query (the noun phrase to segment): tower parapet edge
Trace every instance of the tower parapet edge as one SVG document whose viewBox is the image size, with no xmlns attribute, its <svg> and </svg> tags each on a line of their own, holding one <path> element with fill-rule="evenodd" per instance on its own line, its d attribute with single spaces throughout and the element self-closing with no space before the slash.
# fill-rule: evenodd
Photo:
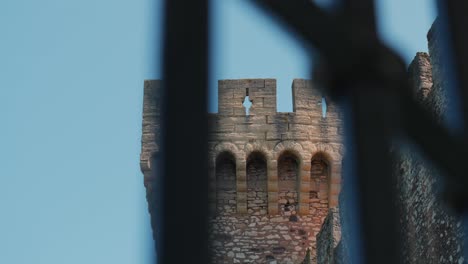
<svg viewBox="0 0 468 264">
<path fill-rule="evenodd" d="M 141 152 L 140 157 L 140 168 L 146 178 L 150 177 L 151 157 L 155 152 L 159 151 L 160 122 L 160 113 L 161 101 L 160 103 L 162 80 L 144 80 L 143 109 L 142 113 L 143 117 L 142 124 Z"/>
</svg>

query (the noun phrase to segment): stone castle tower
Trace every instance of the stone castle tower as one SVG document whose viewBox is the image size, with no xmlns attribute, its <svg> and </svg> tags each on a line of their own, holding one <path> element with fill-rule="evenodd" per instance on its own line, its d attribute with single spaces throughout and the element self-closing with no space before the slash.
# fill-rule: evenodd
<svg viewBox="0 0 468 264">
<path fill-rule="evenodd" d="M 223 80 L 218 82 L 218 113 L 211 115 L 212 129 L 209 140 L 211 188 L 211 207 L 214 213 L 211 219 L 211 238 L 214 263 L 299 263 L 304 259 L 307 247 L 311 249 L 313 263 L 350 263 L 351 228 L 350 219 L 355 218 L 355 212 L 346 207 L 346 201 L 353 189 L 343 183 L 341 174 L 343 151 L 341 115 L 340 110 L 331 102 L 327 102 L 326 115 L 322 113 L 323 98 L 311 81 L 296 79 L 292 85 L 294 111 L 290 113 L 277 113 L 276 108 L 276 81 L 272 79 L 247 79 L 243 80 Z M 438 172 L 419 153 L 397 146 L 395 150 L 396 159 L 394 173 L 397 180 L 397 203 L 400 209 L 399 217 L 402 234 L 402 263 L 468 263 L 462 250 L 465 246 L 465 228 L 461 218 L 453 213 L 439 197 L 438 191 L 442 182 Z M 414 97 L 441 123 L 452 100 L 447 95 L 447 71 L 444 50 L 440 48 L 443 29 L 436 20 L 428 34 L 429 53 L 417 53 L 409 68 L 409 75 Z M 154 181 L 150 173 L 150 157 L 158 152 L 159 122 L 159 81 L 145 81 L 141 166 L 148 194 L 154 193 Z M 252 102 L 248 114 L 242 103 L 247 99 Z"/>
<path fill-rule="evenodd" d="M 338 206 L 338 197 L 341 187 L 341 166 L 343 151 L 341 118 L 339 109 L 332 102 L 327 102 L 326 111 L 322 107 L 322 103 L 326 100 L 310 80 L 296 79 L 292 83 L 293 101 L 293 112 L 287 113 L 276 112 L 276 79 L 243 79 L 241 80 L 222 80 L 218 82 L 218 113 L 210 114 L 212 125 L 209 144 L 211 191 L 211 207 L 214 213 L 211 219 L 211 237 L 214 263 L 298 263 L 303 260 L 307 249 L 311 249 L 312 257 L 315 261 L 316 236 L 319 232 L 329 209 Z M 145 185 L 148 191 L 154 188 L 150 173 L 150 157 L 159 150 L 159 93 L 160 81 L 145 81 L 141 162 L 141 169 L 145 177 Z M 250 100 L 251 106 L 247 113 L 243 104 L 245 100 Z"/>
</svg>

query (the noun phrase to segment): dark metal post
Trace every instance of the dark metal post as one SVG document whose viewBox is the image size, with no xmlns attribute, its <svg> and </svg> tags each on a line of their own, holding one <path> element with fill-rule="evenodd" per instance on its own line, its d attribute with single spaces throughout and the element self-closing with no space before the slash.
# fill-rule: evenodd
<svg viewBox="0 0 468 264">
<path fill-rule="evenodd" d="M 163 66 L 162 133 L 161 143 L 162 147 L 161 164 L 158 183 L 161 191 L 157 202 L 159 206 L 158 240 L 158 264 L 198 263 L 203 264 L 209 263 L 208 242 L 208 161 L 207 149 L 208 127 L 207 101 L 208 81 L 208 54 L 209 48 L 208 35 L 209 5 L 208 0 L 166 0 L 165 5 L 165 21 Z"/>
<path fill-rule="evenodd" d="M 357 53 L 352 62 L 363 68 L 354 70 L 356 80 L 342 80 L 342 84 L 350 86 L 341 88 L 349 90 L 344 96 L 348 103 L 350 112 L 344 122 L 347 122 L 345 134 L 352 147 L 348 153 L 354 161 L 353 171 L 348 174 L 354 183 L 348 194 L 356 196 L 357 205 L 352 206 L 360 220 L 357 229 L 361 231 L 362 241 L 358 242 L 355 237 L 353 241 L 363 248 L 350 253 L 355 255 L 363 252 L 362 263 L 372 263 L 391 264 L 400 263 L 398 221 L 398 212 L 396 206 L 396 185 L 392 171 L 392 159 L 390 151 L 391 140 L 397 125 L 394 121 L 397 113 L 394 109 L 398 103 L 396 99 L 395 88 L 388 87 L 379 71 L 371 71 L 372 67 L 376 67 L 384 57 L 379 48 L 376 29 L 374 0 L 343 0 L 343 15 L 352 33 L 351 50 Z M 359 256 L 352 258 L 358 260 Z M 366 69 L 370 71 L 366 74 Z"/>
<path fill-rule="evenodd" d="M 397 224 L 397 214 L 394 189 L 395 185 L 392 173 L 390 149 L 390 134 L 392 130 L 392 123 L 391 116 L 388 111 L 392 107 L 388 97 L 374 86 L 374 90 L 350 95 L 346 99 L 348 106 L 346 130 L 347 142 L 351 143 L 347 153 L 354 164 L 351 170 L 347 175 L 352 182 L 353 189 L 347 191 L 345 199 L 351 196 L 355 196 L 357 205 L 353 205 L 355 215 L 360 220 L 357 227 L 351 226 L 349 228 L 356 228 L 362 232 L 353 238 L 353 247 L 360 246 L 364 248 L 356 248 L 352 253 L 352 259 L 358 263 L 373 263 L 392 264 L 399 263 L 399 248 L 398 244 L 399 238 Z M 364 256 L 355 256 L 362 253 Z M 357 240 L 359 236 L 363 241 Z"/>
<path fill-rule="evenodd" d="M 448 106 L 453 109 L 453 103 L 456 103 L 454 111 L 450 111 L 450 115 L 461 117 L 454 120 L 455 129 L 463 126 L 466 134 L 468 130 L 468 43 L 468 37 L 467 33 L 468 21 L 468 2 L 459 0 L 438 0 L 439 14 L 439 21 L 445 35 L 441 42 L 444 42 L 443 54 L 446 61 L 445 66 L 448 67 L 447 72 L 451 76 L 444 76 L 450 85 L 450 90 L 454 92 L 451 101 L 452 106 Z"/>
<path fill-rule="evenodd" d="M 450 113 L 455 116 L 452 129 L 459 130 L 457 134 L 462 134 L 464 143 L 468 141 L 468 37 L 467 33 L 468 23 L 468 2 L 457 0 L 439 0 L 438 3 L 440 24 L 445 30 L 445 52 L 447 69 L 446 73 L 451 73 L 452 76 L 446 76 L 452 97 L 450 99 L 452 103 L 451 109 L 449 109 Z M 460 200 L 455 202 L 463 212 L 462 217 L 464 225 L 464 233 L 465 238 L 464 253 L 465 257 L 468 256 L 468 243 L 466 242 L 468 237 L 468 195 L 467 191 L 468 185 L 457 186 L 457 192 L 455 199 Z M 459 163 L 467 162 L 463 158 L 459 158 Z"/>
</svg>

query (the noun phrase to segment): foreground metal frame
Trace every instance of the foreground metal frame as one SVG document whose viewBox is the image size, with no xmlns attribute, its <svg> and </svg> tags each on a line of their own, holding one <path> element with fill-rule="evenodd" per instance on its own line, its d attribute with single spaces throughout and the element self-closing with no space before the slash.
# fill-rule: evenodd
<svg viewBox="0 0 468 264">
<path fill-rule="evenodd" d="M 328 93 L 345 106 L 348 155 L 353 163 L 351 174 L 356 187 L 358 215 L 362 238 L 358 244 L 363 255 L 359 262 L 389 264 L 400 263 L 399 240 L 393 176 L 389 146 L 395 135 L 403 134 L 414 143 L 445 173 L 448 184 L 451 204 L 462 213 L 467 207 L 468 178 L 464 175 L 468 168 L 462 157 L 468 157 L 468 147 L 464 140 L 468 122 L 468 37 L 464 31 L 468 26 L 468 5 L 466 1 L 448 0 L 439 2 L 441 22 L 449 28 L 447 42 L 452 52 L 451 61 L 455 74 L 452 87 L 460 97 L 460 123 L 464 124 L 463 131 L 456 136 L 446 128 L 434 121 L 432 116 L 411 98 L 405 63 L 378 39 L 375 24 L 373 0 L 343 0 L 341 5 L 334 13 L 326 12 L 308 0 L 250 0 L 294 31 L 299 39 L 315 49 L 320 54 L 322 61 L 317 75 Z M 157 224 L 158 263 L 209 263 L 208 238 L 208 193 L 207 143 L 208 125 L 207 112 L 209 13 L 209 0 L 166 0 L 165 5 L 165 17 L 162 126 L 161 158 L 157 167 L 159 192 L 156 202 L 160 213 L 156 220 Z"/>
</svg>

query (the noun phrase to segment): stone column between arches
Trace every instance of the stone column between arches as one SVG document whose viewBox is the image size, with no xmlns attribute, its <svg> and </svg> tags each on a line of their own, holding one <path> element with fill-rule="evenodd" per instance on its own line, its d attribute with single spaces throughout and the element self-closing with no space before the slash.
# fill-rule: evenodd
<svg viewBox="0 0 468 264">
<path fill-rule="evenodd" d="M 311 164 L 310 159 L 302 159 L 301 165 L 300 166 L 299 175 L 298 180 L 299 178 L 298 187 L 298 211 L 299 215 L 307 215 L 310 213 L 309 206 L 310 201 L 309 197 L 310 187 L 310 176 Z"/>
<path fill-rule="evenodd" d="M 247 212 L 247 185 L 246 164 L 246 160 L 244 159 L 237 159 L 236 164 L 236 171 L 237 179 L 236 177 L 237 193 L 237 213 L 240 214 L 246 214 Z"/>
<path fill-rule="evenodd" d="M 267 180 L 268 202 L 268 214 L 271 215 L 276 215 L 279 213 L 278 206 L 278 175 L 277 168 L 278 164 L 277 160 L 270 159 L 268 160 L 267 161 L 267 176 L 268 182 Z"/>
<path fill-rule="evenodd" d="M 342 174 L 341 167 L 342 167 L 341 160 L 337 160 L 339 161 L 334 161 L 331 165 L 330 175 L 329 182 L 329 193 L 328 191 L 329 197 L 328 195 L 329 208 L 334 208 L 338 206 L 338 201 L 339 195 L 341 188 L 341 172 Z"/>
</svg>

